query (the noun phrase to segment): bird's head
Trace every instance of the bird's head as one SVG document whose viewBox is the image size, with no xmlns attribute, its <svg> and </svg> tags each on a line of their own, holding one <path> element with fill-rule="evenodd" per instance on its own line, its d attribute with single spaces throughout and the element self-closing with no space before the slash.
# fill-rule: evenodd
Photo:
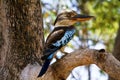
<svg viewBox="0 0 120 80">
<path fill-rule="evenodd" d="M 89 20 L 94 17 L 92 16 L 90 16 L 78 14 L 74 11 L 72 10 L 67 10 L 63 12 L 58 15 L 54 23 L 55 26 L 65 26 L 74 25 L 75 23 Z"/>
</svg>

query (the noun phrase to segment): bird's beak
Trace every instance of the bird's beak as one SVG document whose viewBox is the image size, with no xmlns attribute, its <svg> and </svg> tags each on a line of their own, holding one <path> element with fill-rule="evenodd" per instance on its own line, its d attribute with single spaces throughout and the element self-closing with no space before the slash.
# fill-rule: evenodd
<svg viewBox="0 0 120 80">
<path fill-rule="evenodd" d="M 90 16 L 78 14 L 76 15 L 70 19 L 80 22 L 90 20 L 92 18 L 94 18 L 94 16 Z"/>
</svg>

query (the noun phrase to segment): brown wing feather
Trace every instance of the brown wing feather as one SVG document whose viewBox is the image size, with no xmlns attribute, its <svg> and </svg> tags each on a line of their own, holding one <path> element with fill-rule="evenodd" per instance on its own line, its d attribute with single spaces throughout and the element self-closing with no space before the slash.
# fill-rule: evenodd
<svg viewBox="0 0 120 80">
<path fill-rule="evenodd" d="M 42 56 L 42 60 L 46 59 L 51 53 L 49 52 L 52 51 L 54 52 L 55 51 L 53 50 L 58 48 L 52 45 L 52 44 L 56 42 L 62 38 L 64 36 L 65 32 L 66 29 L 60 28 L 55 28 L 50 34 L 47 39 L 45 44 L 44 51 L 44 56 Z"/>
<path fill-rule="evenodd" d="M 55 28 L 50 34 L 47 39 L 46 41 L 46 45 L 44 46 L 48 47 L 53 43 L 57 42 L 59 40 L 64 36 L 65 30 L 66 29 L 60 28 Z"/>
</svg>

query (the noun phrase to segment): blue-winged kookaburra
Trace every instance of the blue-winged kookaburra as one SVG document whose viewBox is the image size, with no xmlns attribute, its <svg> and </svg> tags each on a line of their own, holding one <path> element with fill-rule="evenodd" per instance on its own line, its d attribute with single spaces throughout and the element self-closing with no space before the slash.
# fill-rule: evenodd
<svg viewBox="0 0 120 80">
<path fill-rule="evenodd" d="M 55 28 L 54 29 L 49 35 L 45 43 L 45 48 L 44 50 L 42 59 L 45 60 L 45 61 L 38 76 L 39 77 L 43 75 L 47 70 L 52 59 L 54 55 L 54 53 L 62 47 L 66 45 L 73 37 L 75 33 L 75 31 L 76 31 L 74 26 L 73 26 L 75 23 L 89 20 L 94 17 L 92 16 L 90 16 L 78 14 L 74 11 L 73 10 L 69 11 L 71 10 L 67 11 L 69 10 L 65 11 L 59 14 L 56 19 L 54 23 Z"/>
</svg>

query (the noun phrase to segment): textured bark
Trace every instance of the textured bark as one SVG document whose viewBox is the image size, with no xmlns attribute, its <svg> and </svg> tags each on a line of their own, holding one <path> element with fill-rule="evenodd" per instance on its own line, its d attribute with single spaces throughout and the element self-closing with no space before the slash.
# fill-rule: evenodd
<svg viewBox="0 0 120 80">
<path fill-rule="evenodd" d="M 74 68 L 78 66 L 93 64 L 95 64 L 110 75 L 111 76 L 115 78 L 116 80 L 120 80 L 120 62 L 111 54 L 107 52 L 104 52 L 104 50 L 100 50 L 88 49 L 83 49 L 81 50 L 75 50 L 77 51 L 70 53 L 72 54 L 69 54 L 63 58 L 59 60 L 50 67 L 49 70 L 42 78 L 45 80 L 65 80 L 68 76 L 72 70 Z M 55 78 L 51 79 L 52 78 L 47 76 L 52 76 L 53 73 L 54 77 Z M 43 78 L 48 78 L 46 79 Z"/>
<path fill-rule="evenodd" d="M 19 80 L 19 75 L 20 75 L 22 70 L 28 65 L 26 64 L 33 64 L 36 62 L 41 63 L 40 60 L 40 53 L 42 53 L 44 40 L 43 37 L 43 32 L 42 21 L 41 10 L 40 1 L 38 0 L 0 0 L 0 80 Z"/>
</svg>

